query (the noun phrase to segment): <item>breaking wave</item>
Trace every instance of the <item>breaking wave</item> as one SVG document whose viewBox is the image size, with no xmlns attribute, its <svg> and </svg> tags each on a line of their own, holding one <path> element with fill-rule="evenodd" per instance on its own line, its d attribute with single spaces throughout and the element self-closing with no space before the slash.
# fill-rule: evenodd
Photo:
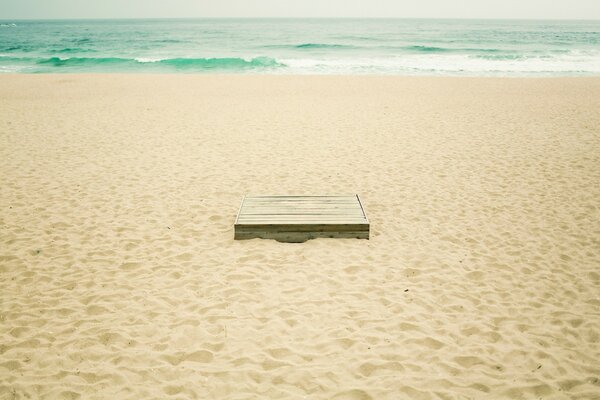
<svg viewBox="0 0 600 400">
<path fill-rule="evenodd" d="M 156 59 L 132 58 L 107 57 L 103 58 L 79 57 L 69 57 L 65 58 L 57 57 L 51 57 L 34 61 L 36 65 L 57 68 L 67 68 L 71 67 L 89 69 L 93 70 L 97 68 L 100 69 L 125 70 L 129 67 L 136 70 L 151 69 L 169 69 L 194 71 L 213 70 L 236 70 L 270 68 L 275 68 L 285 66 L 274 58 L 264 57 L 256 57 L 251 59 L 237 58 L 178 58 Z"/>
</svg>

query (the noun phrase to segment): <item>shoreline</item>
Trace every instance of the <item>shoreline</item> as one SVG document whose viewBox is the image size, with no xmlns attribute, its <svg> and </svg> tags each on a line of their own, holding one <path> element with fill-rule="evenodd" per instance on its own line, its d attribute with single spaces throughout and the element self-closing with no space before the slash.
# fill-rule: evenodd
<svg viewBox="0 0 600 400">
<path fill-rule="evenodd" d="M 230 76 L 282 77 L 345 77 L 397 78 L 410 78 L 435 79 L 439 78 L 492 79 L 599 79 L 600 75 L 559 75 L 555 76 L 545 75 L 534 75 L 530 76 L 522 75 L 503 75 L 499 76 L 489 75 L 414 75 L 388 74 L 313 74 L 283 73 L 257 73 L 253 72 L 247 73 L 239 72 L 223 73 L 201 72 L 191 72 L 187 73 L 183 72 L 178 73 L 174 72 L 127 72 L 119 71 L 117 72 L 47 72 L 40 73 L 36 72 L 32 73 L 12 72 L 0 73 L 0 77 L 5 76 L 104 76 L 102 75 L 111 76 L 117 75 L 128 76 L 203 76 L 211 77 Z"/>
</svg>

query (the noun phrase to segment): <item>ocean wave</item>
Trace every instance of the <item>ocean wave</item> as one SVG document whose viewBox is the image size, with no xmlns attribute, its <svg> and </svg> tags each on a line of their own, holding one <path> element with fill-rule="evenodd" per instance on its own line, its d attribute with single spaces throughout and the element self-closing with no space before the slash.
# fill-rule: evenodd
<svg viewBox="0 0 600 400">
<path fill-rule="evenodd" d="M 5 51 L 10 51 L 25 50 L 25 48 L 21 46 L 11 46 L 1 49 L 0 50 Z"/>
<path fill-rule="evenodd" d="M 451 51 L 451 49 L 439 47 L 420 45 L 413 45 L 409 46 L 403 46 L 402 49 L 412 51 L 430 53 L 437 53 Z"/>
<path fill-rule="evenodd" d="M 348 49 L 360 49 L 360 46 L 351 45 L 337 44 L 315 43 L 302 43 L 300 44 L 269 44 L 257 46 L 257 48 L 268 49 L 296 50 L 300 50 L 321 49 L 325 50 Z"/>
<path fill-rule="evenodd" d="M 334 36 L 335 38 L 343 40 L 354 40 L 358 41 L 375 42 L 381 42 L 386 41 L 385 38 L 372 36 L 349 35 L 348 35 L 341 35 L 337 36 Z"/>
<path fill-rule="evenodd" d="M 118 57 L 77 57 L 69 54 L 33 57 L 11 53 L 0 54 L 0 72 L 18 71 L 35 73 L 54 72 L 193 72 L 242 72 L 296 74 L 398 74 L 417 75 L 422 74 L 449 75 L 579 75 L 600 74 L 600 52 L 579 50 L 566 53 L 515 54 L 505 53 L 482 53 L 476 54 L 445 52 L 447 53 L 407 52 L 401 54 L 368 56 L 364 54 L 351 55 L 343 52 L 337 56 L 330 54 L 322 57 L 315 54 L 309 57 L 294 56 L 273 58 L 269 57 L 240 58 L 234 57 L 192 58 L 163 58 L 154 56 L 132 58 Z"/>
<path fill-rule="evenodd" d="M 77 38 L 72 40 L 72 43 L 81 44 L 85 43 L 89 43 L 93 40 L 90 38 Z"/>
<path fill-rule="evenodd" d="M 1 25 L 0 23 L 0 28 L 12 28 L 17 27 L 17 24 L 13 23 L 2 23 Z"/>
<path fill-rule="evenodd" d="M 96 50 L 80 48 L 72 48 L 66 47 L 68 48 L 63 48 L 59 50 L 55 50 L 52 52 L 60 53 L 64 53 L 68 54 L 73 53 L 92 52 L 96 52 Z"/>
<path fill-rule="evenodd" d="M 176 39 L 172 39 L 166 38 L 168 39 L 161 39 L 153 40 L 150 42 L 157 43 L 164 43 L 168 44 L 179 43 L 186 43 L 189 41 Z"/>
<path fill-rule="evenodd" d="M 302 43 L 304 44 L 295 45 L 294 47 L 298 49 L 330 49 L 351 48 L 355 48 L 355 46 L 346 45 L 338 44 L 333 44 L 313 43 Z"/>
<path fill-rule="evenodd" d="M 540 59 L 547 58 L 551 58 L 551 56 L 540 56 L 536 57 L 528 56 L 524 54 L 476 54 L 470 56 L 473 58 L 477 58 L 486 60 L 503 61 L 511 61 L 524 60 L 536 58 Z"/>
<path fill-rule="evenodd" d="M 115 70 L 131 68 L 137 69 L 162 67 L 171 69 L 182 70 L 200 71 L 205 70 L 238 70 L 282 67 L 284 65 L 273 58 L 265 57 L 257 57 L 249 59 L 231 57 L 229 58 L 166 58 L 162 59 L 158 58 L 130 58 L 108 57 L 101 58 L 81 57 L 52 57 L 41 59 L 35 59 L 35 64 L 39 66 L 58 68 L 65 67 L 69 67 L 85 69 L 104 68 L 111 68 Z"/>
<path fill-rule="evenodd" d="M 437 46 L 417 45 L 401 46 L 399 49 L 404 50 L 411 52 L 424 53 L 501 53 L 505 51 L 501 49 L 495 48 L 487 48 L 465 47 L 441 47 Z"/>
<path fill-rule="evenodd" d="M 543 57 L 499 58 L 494 58 L 461 54 L 407 54 L 393 57 L 373 57 L 322 59 L 313 58 L 281 59 L 288 66 L 285 73 L 312 74 L 396 74 L 419 75 L 456 75 L 483 76 L 487 75 L 506 76 L 535 75 L 554 75 L 558 74 L 581 75 L 600 74 L 600 55 L 577 55 L 573 54 Z"/>
<path fill-rule="evenodd" d="M 0 61 L 1 63 L 12 62 L 30 62 L 35 59 L 34 58 L 20 57 L 14 57 L 14 55 L 2 53 L 0 55 Z"/>
</svg>

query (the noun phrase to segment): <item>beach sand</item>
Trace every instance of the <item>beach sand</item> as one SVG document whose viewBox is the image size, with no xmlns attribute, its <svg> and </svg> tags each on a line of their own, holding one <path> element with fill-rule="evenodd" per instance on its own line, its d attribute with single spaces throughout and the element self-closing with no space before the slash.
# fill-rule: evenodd
<svg viewBox="0 0 600 400">
<path fill-rule="evenodd" d="M 63 75 L 0 75 L 0 399 L 70 399 L 257 399 L 600 399 L 600 78 L 468 78 L 212 75 Z M 359 193 L 371 223 L 371 240 L 321 239 L 293 245 L 267 240 L 233 241 L 233 222 L 244 194 L 348 194 Z"/>
</svg>

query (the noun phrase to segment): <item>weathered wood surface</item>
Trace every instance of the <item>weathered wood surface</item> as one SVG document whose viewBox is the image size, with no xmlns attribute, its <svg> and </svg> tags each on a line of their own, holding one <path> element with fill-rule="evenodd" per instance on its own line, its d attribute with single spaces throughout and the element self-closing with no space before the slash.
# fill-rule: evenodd
<svg viewBox="0 0 600 400">
<path fill-rule="evenodd" d="M 239 212 L 234 225 L 235 239 L 249 239 L 256 238 L 273 239 L 285 242 L 302 242 L 314 238 L 355 238 L 368 239 L 370 225 L 357 194 L 347 196 L 246 196 L 242 201 Z"/>
</svg>

